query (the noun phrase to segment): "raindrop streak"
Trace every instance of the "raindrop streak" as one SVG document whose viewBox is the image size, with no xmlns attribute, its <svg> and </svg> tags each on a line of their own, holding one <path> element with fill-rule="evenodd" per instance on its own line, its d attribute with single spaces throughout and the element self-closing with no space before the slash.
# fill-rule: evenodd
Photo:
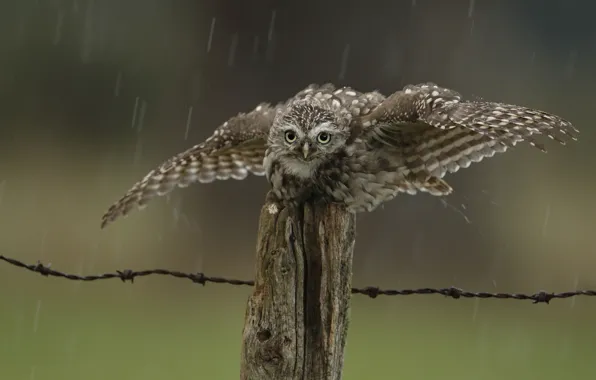
<svg viewBox="0 0 596 380">
<path fill-rule="evenodd" d="M 258 36 L 255 36 L 253 44 L 252 60 L 255 61 L 259 60 L 258 59 L 258 50 L 260 41 Z"/>
<path fill-rule="evenodd" d="M 234 63 L 236 51 L 238 43 L 238 35 L 237 33 L 232 36 L 228 60 L 228 67 L 232 67 Z"/>
<path fill-rule="evenodd" d="M 180 212 L 180 217 L 182 220 L 185 226 L 190 230 L 192 227 L 191 221 L 190 220 L 188 216 L 185 215 L 187 214 L 181 213 Z M 177 222 L 176 224 L 178 224 Z"/>
<path fill-rule="evenodd" d="M 134 128 L 136 124 L 137 113 L 138 111 L 139 97 L 136 97 L 135 100 L 135 104 L 133 110 L 133 115 L 132 119 L 131 128 Z"/>
<path fill-rule="evenodd" d="M 180 218 L 180 213 L 177 207 L 173 207 L 172 210 L 172 216 L 174 221 L 173 225 L 174 229 L 176 228 Z"/>
<path fill-rule="evenodd" d="M 474 10 L 475 2 L 475 0 L 470 0 L 468 11 L 468 17 L 471 18 L 472 18 Z"/>
<path fill-rule="evenodd" d="M 53 44 L 56 45 L 60 42 L 62 35 L 62 29 L 64 21 L 64 11 L 60 10 L 62 11 L 59 11 L 57 17 L 57 21 L 55 31 L 54 33 Z"/>
<path fill-rule="evenodd" d="M 266 61 L 271 63 L 273 61 L 274 51 L 275 42 L 273 37 L 274 37 L 275 22 L 276 16 L 276 12 L 277 11 L 273 10 L 268 33 L 268 40 L 267 47 L 265 55 L 266 55 Z"/>
<path fill-rule="evenodd" d="M 480 299 L 479 298 L 475 298 L 474 301 L 474 305 L 472 319 L 473 322 L 476 322 L 477 316 L 478 315 L 479 303 Z"/>
<path fill-rule="evenodd" d="M 265 53 L 265 57 L 266 61 L 270 63 L 273 62 L 274 52 L 275 45 L 275 41 L 270 41 L 267 46 L 266 52 Z"/>
<path fill-rule="evenodd" d="M 114 97 L 118 97 L 120 94 L 121 85 L 122 79 L 122 71 L 120 70 L 117 75 L 115 84 L 114 89 Z"/>
<path fill-rule="evenodd" d="M 215 25 L 216 24 L 216 20 L 215 16 L 212 20 L 210 28 L 210 31 L 208 39 L 207 48 L 207 53 L 209 53 L 211 49 Z"/>
<path fill-rule="evenodd" d="M 34 318 L 34 321 L 33 332 L 36 333 L 38 329 L 39 322 L 39 318 L 41 306 L 41 300 L 38 300 L 37 303 L 36 310 Z"/>
<path fill-rule="evenodd" d="M 347 64 L 350 51 L 350 44 L 347 44 L 344 48 L 342 55 L 341 65 L 340 67 L 339 80 L 344 80 L 346 74 L 347 68 Z"/>
<path fill-rule="evenodd" d="M 447 202 L 445 199 L 440 198 L 439 200 L 443 205 L 445 208 L 449 208 L 455 211 L 463 217 L 466 222 L 466 223 L 471 224 L 471 221 L 465 213 L 460 209 Z"/>
<path fill-rule="evenodd" d="M 36 376 L 36 366 L 32 366 L 30 373 L 29 379 L 32 380 L 34 380 Z"/>
<path fill-rule="evenodd" d="M 547 230 L 547 226 L 550 218 L 551 210 L 551 203 L 548 203 L 547 207 L 546 208 L 545 216 L 542 228 L 542 236 L 545 237 L 546 237 Z"/>
<path fill-rule="evenodd" d="M 573 288 L 576 292 L 578 289 L 579 283 L 579 279 L 576 275 L 574 282 L 574 288 Z M 570 307 L 573 309 L 576 303 L 576 299 L 579 297 L 571 297 L 571 302 Z"/>
<path fill-rule="evenodd" d="M 412 7 L 415 7 L 417 4 L 417 0 L 412 0 Z"/>
<path fill-rule="evenodd" d="M 83 38 L 82 48 L 81 55 L 81 59 L 83 62 L 87 62 L 91 54 L 91 48 L 93 37 L 93 20 L 94 0 L 90 0 L 87 6 L 85 14 L 85 20 Z"/>
<path fill-rule="evenodd" d="M 277 11 L 273 10 L 269 27 L 268 36 L 268 41 L 271 42 L 273 38 L 274 28 L 275 26 L 276 12 Z"/>
<path fill-rule="evenodd" d="M 191 123 L 192 116 L 193 110 L 193 106 L 190 106 L 188 112 L 187 117 L 185 134 L 184 139 L 187 140 Z"/>
<path fill-rule="evenodd" d="M 42 235 L 41 243 L 40 248 L 40 257 L 44 257 L 43 256 L 45 250 L 46 240 L 47 240 L 48 232 L 49 231 L 45 230 Z"/>
<path fill-rule="evenodd" d="M 142 130 L 144 123 L 145 116 L 147 108 L 147 102 L 144 100 L 142 100 L 140 110 L 140 114 L 138 120 L 138 125 L 137 132 L 139 132 Z"/>
</svg>

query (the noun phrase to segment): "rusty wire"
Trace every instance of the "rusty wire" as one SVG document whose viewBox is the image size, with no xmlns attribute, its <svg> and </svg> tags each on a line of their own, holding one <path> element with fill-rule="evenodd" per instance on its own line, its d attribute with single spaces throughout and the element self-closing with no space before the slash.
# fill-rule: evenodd
<svg viewBox="0 0 596 380">
<path fill-rule="evenodd" d="M 46 277 L 58 277 L 76 281 L 92 281 L 112 279 L 119 279 L 124 282 L 134 282 L 134 278 L 152 275 L 159 275 L 187 279 L 202 285 L 209 283 L 226 284 L 238 286 L 254 286 L 254 280 L 242 280 L 219 277 L 208 276 L 201 272 L 191 273 L 161 269 L 155 269 L 138 271 L 127 269 L 114 272 L 95 275 L 79 275 L 61 272 L 39 262 L 35 264 L 27 264 L 15 259 L 0 255 L 0 260 L 17 267 L 41 274 Z M 371 298 L 375 298 L 381 295 L 388 296 L 423 295 L 437 294 L 456 299 L 465 298 L 530 300 L 534 303 L 548 303 L 554 299 L 564 299 L 579 296 L 596 296 L 596 290 L 579 290 L 556 293 L 541 291 L 534 294 L 512 293 L 476 292 L 467 291 L 456 287 L 440 288 L 394 289 L 382 289 L 372 286 L 361 288 L 352 288 L 352 294 L 358 294 L 365 295 Z"/>
</svg>

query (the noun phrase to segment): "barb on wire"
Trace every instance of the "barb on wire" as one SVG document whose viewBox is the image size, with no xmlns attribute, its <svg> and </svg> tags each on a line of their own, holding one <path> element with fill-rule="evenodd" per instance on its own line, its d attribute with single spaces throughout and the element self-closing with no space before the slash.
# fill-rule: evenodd
<svg viewBox="0 0 596 380">
<path fill-rule="evenodd" d="M 160 275 L 188 279 L 196 283 L 203 285 L 210 283 L 226 284 L 240 286 L 254 286 L 254 280 L 242 280 L 208 276 L 200 272 L 190 273 L 161 269 L 157 269 L 138 271 L 128 269 L 96 275 L 80 275 L 65 273 L 52 269 L 50 265 L 45 265 L 40 262 L 33 264 L 27 264 L 15 259 L 0 255 L 0 260 L 17 267 L 41 274 L 47 277 L 59 277 L 76 281 L 93 281 L 111 279 L 119 279 L 124 282 L 128 281 L 133 282 L 135 278 L 153 275 Z M 554 299 L 564 299 L 582 295 L 587 296 L 596 296 L 596 290 L 580 290 L 557 293 L 542 291 L 534 294 L 510 293 L 473 292 L 454 287 L 440 288 L 396 289 L 382 289 L 370 286 L 363 288 L 352 288 L 352 294 L 358 294 L 365 295 L 371 298 L 375 298 L 381 295 L 388 296 L 423 295 L 437 294 L 455 299 L 466 298 L 530 300 L 534 303 L 548 303 Z"/>
</svg>

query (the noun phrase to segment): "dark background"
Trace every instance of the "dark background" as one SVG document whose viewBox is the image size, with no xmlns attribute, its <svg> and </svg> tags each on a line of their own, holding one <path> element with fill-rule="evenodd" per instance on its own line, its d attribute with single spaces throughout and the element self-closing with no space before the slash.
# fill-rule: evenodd
<svg viewBox="0 0 596 380">
<path fill-rule="evenodd" d="M 142 269 L 160 267 L 240 278 L 252 278 L 257 217 L 268 185 L 262 177 L 195 186 L 150 203 L 149 208 L 100 231 L 99 220 L 106 208 L 147 172 L 167 158 L 203 140 L 224 120 L 261 102 L 281 102 L 309 84 L 327 82 L 390 94 L 407 84 L 430 81 L 458 90 L 466 96 L 545 109 L 569 119 L 581 130 L 580 142 L 563 147 L 550 143 L 548 155 L 525 145 L 447 177 L 456 193 L 444 199 L 423 195 L 399 197 L 373 213 L 360 215 L 353 285 L 401 288 L 457 286 L 472 290 L 536 292 L 596 288 L 594 155 L 589 147 L 596 137 L 591 127 L 596 79 L 596 28 L 592 20 L 596 7 L 591 1 L 502 0 L 314 1 L 0 0 L 0 253 L 30 262 L 51 262 L 56 269 L 87 274 L 126 268 Z M 147 277 L 130 284 L 110 283 L 78 284 L 35 276 L 2 263 L 0 273 L 0 374 L 9 378 L 104 378 L 117 371 L 125 378 L 199 377 L 237 378 L 244 302 L 250 290 L 215 284 L 204 288 L 179 280 Z M 556 302 L 548 306 L 497 300 L 448 300 L 432 297 L 354 299 L 345 379 L 376 378 L 560 378 L 574 371 L 588 377 L 596 372 L 593 356 L 595 301 L 584 299 Z"/>
</svg>

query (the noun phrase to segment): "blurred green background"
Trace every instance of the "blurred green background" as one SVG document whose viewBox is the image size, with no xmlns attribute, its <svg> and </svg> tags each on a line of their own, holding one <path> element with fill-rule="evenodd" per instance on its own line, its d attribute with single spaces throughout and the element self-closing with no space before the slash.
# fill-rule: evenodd
<svg viewBox="0 0 596 380">
<path fill-rule="evenodd" d="M 444 200 L 427 196 L 401 196 L 374 213 L 359 216 L 353 284 L 359 287 L 409 288 L 457 286 L 469 290 L 531 293 L 596 288 L 594 154 L 589 147 L 596 137 L 591 124 L 596 59 L 595 28 L 590 18 L 596 5 L 587 1 L 464 1 L 416 0 L 365 4 L 355 1 L 186 1 L 0 0 L 0 92 L 3 96 L 0 118 L 0 253 L 31 263 L 40 260 L 58 270 L 82 274 L 162 268 L 244 279 L 252 279 L 258 214 L 268 186 L 262 177 L 191 187 L 150 203 L 150 207 L 100 231 L 100 215 L 138 179 L 165 159 L 205 139 L 222 121 L 263 101 L 284 100 L 311 82 L 328 82 L 389 93 L 409 83 L 432 81 L 457 89 L 467 96 L 542 108 L 566 117 L 582 130 L 580 141 L 565 147 L 550 143 L 548 155 L 524 146 L 448 177 L 456 192 Z M 0 379 L 238 379 L 243 312 L 251 288 L 222 285 L 199 286 L 188 281 L 154 276 L 123 284 L 117 280 L 85 283 L 42 277 L 0 262 Z M 557 300 L 546 306 L 521 301 L 448 299 L 438 296 L 378 297 L 354 296 L 344 379 L 591 379 L 595 377 L 596 300 L 588 298 Z"/>
</svg>

